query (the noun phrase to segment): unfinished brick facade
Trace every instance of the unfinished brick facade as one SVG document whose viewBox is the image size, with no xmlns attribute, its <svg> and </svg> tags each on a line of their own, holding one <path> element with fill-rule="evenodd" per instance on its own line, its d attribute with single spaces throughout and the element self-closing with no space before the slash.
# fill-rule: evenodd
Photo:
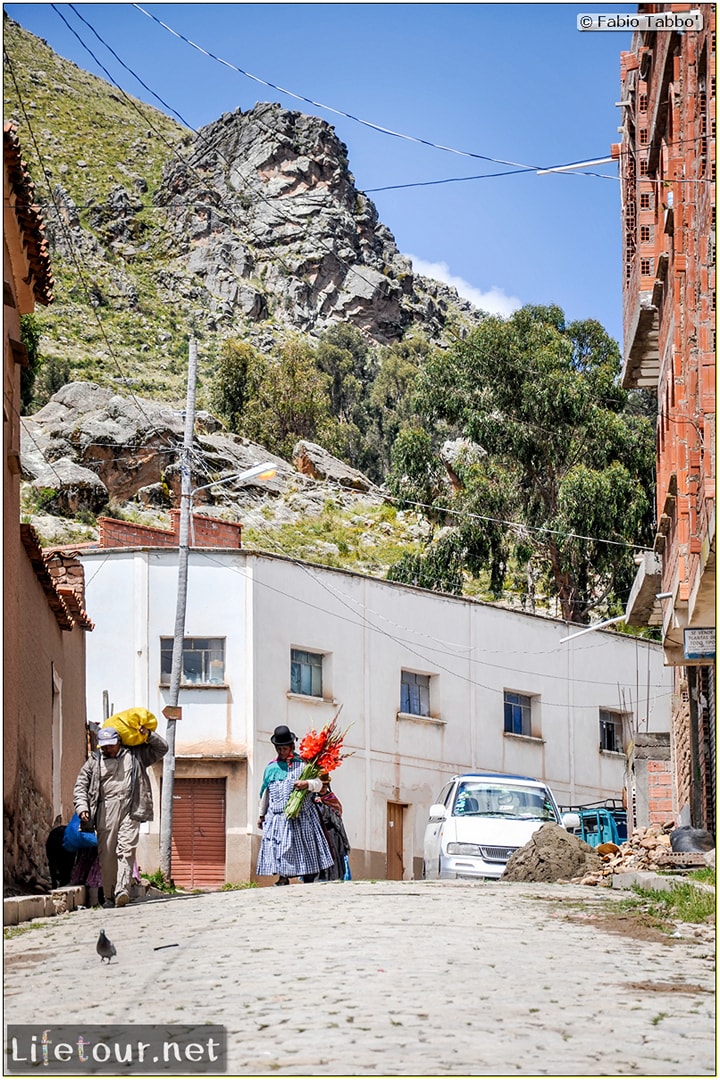
<svg viewBox="0 0 720 1080">
<path fill-rule="evenodd" d="M 636 606 L 628 605 L 631 623 L 661 626 L 666 663 L 676 668 L 672 738 L 675 810 L 681 822 L 714 829 L 715 775 L 714 657 L 689 657 L 685 631 L 715 627 L 715 243 L 715 7 L 708 4 L 638 5 L 639 13 L 700 10 L 704 28 L 695 32 L 635 32 L 630 51 L 621 54 L 622 140 L 612 151 L 619 160 L 622 191 L 624 353 L 622 379 L 624 387 L 653 389 L 657 395 L 657 526 L 654 561 L 644 563 L 635 586 Z"/>
</svg>

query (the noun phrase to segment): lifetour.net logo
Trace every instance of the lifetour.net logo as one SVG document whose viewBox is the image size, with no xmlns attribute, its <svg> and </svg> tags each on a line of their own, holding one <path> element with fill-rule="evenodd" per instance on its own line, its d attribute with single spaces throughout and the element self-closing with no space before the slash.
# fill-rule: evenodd
<svg viewBox="0 0 720 1080">
<path fill-rule="evenodd" d="M 581 14 L 577 16 L 577 30 L 585 31 L 621 30 L 626 31 L 699 31 L 703 29 L 703 16 L 700 10 L 693 10 L 682 12 L 669 11 L 650 13 L 628 13 L 616 12 L 605 14 Z"/>
<path fill-rule="evenodd" d="M 226 1030 L 220 1025 L 72 1025 L 8 1025 L 6 1032 L 5 1075 L 65 1076 L 102 1075 L 168 1075 L 221 1074 L 226 1071 Z"/>
</svg>

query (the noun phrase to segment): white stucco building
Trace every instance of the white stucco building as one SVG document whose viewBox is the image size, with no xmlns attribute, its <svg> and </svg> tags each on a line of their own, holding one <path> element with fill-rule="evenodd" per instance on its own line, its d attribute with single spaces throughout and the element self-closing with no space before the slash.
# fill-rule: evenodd
<svg viewBox="0 0 720 1080">
<path fill-rule="evenodd" d="M 621 796 L 624 782 L 625 752 L 635 732 L 669 730 L 671 682 L 659 645 L 602 630 L 562 643 L 570 631 L 564 622 L 237 548 L 190 549 L 182 717 L 176 728 L 176 773 L 173 818 L 173 878 L 188 887 L 252 879 L 258 846 L 257 797 L 263 769 L 273 755 L 269 737 L 276 725 L 286 723 L 300 738 L 312 727 L 320 729 L 342 705 L 341 727 L 349 726 L 345 749 L 353 752 L 333 777 L 352 847 L 351 863 L 355 877 L 413 877 L 421 874 L 423 835 L 428 809 L 446 780 L 457 771 L 489 770 L 527 775 L 547 780 L 561 805 Z M 142 705 L 157 715 L 163 732 L 177 594 L 178 548 L 142 547 L 83 550 L 88 604 L 97 622 L 88 644 L 88 719 L 102 720 L 104 690 L 114 711 Z M 158 867 L 158 820 L 143 833 L 140 859 L 143 871 Z"/>
</svg>

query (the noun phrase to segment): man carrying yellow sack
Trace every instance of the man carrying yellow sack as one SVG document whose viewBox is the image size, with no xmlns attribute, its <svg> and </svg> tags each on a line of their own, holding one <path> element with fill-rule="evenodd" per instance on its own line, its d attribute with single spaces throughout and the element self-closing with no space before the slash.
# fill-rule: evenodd
<svg viewBox="0 0 720 1080">
<path fill-rule="evenodd" d="M 145 741 L 136 745 L 124 745 L 116 729 L 107 725 L 98 731 L 98 750 L 94 751 L 80 770 L 73 793 L 75 810 L 79 816 L 82 830 L 95 828 L 98 838 L 98 852 L 106 907 L 123 907 L 129 903 L 135 853 L 138 843 L 140 822 L 153 820 L 153 799 L 147 768 L 168 753 L 168 743 L 156 733 L 139 724 L 137 732 Z"/>
</svg>

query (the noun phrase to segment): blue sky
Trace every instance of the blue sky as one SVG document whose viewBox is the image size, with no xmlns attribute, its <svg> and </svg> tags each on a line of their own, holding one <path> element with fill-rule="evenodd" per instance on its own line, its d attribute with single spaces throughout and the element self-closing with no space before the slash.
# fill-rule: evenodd
<svg viewBox="0 0 720 1080">
<path fill-rule="evenodd" d="M 395 132 L 468 153 L 540 168 L 609 156 L 610 144 L 618 140 L 619 54 L 631 44 L 628 32 L 578 32 L 578 13 L 637 11 L 634 4 L 414 4 L 299 3 L 142 4 L 143 8 L 204 49 L 267 82 Z M 126 91 L 159 107 L 157 101 L 123 69 L 80 19 L 77 11 L 132 70 L 193 127 L 203 126 L 226 112 L 268 100 L 325 118 L 345 143 L 357 187 L 370 195 L 402 252 L 411 256 L 416 270 L 449 281 L 479 306 L 505 314 L 524 303 L 559 303 L 569 319 L 597 318 L 617 340 L 621 340 L 620 207 L 616 165 L 606 163 L 590 170 L 603 176 L 527 173 L 383 191 L 373 189 L 505 171 L 509 167 L 385 134 L 262 85 L 199 52 L 158 25 L 133 4 L 82 4 L 56 6 Z M 50 4 L 5 4 L 6 13 L 81 67 L 105 77 Z"/>
</svg>

